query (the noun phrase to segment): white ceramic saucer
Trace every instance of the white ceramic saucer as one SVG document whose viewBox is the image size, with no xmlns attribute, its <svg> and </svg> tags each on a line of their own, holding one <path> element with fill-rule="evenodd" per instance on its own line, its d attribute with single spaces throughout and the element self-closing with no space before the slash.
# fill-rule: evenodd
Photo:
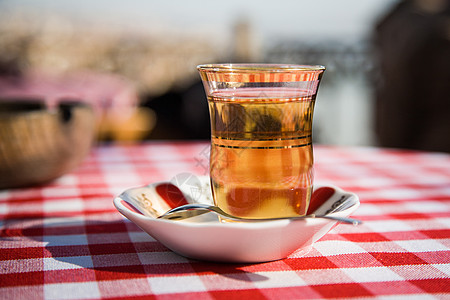
<svg viewBox="0 0 450 300">
<path fill-rule="evenodd" d="M 209 177 L 195 177 L 195 180 L 191 180 L 182 184 L 163 182 L 154 183 L 144 187 L 134 188 L 127 190 L 114 199 L 114 204 L 118 211 L 154 238 L 176 253 L 193 259 L 224 262 L 249 263 L 271 261 L 284 258 L 296 251 L 307 253 L 313 243 L 322 237 L 338 223 L 335 221 L 321 218 L 300 220 L 282 220 L 247 223 L 230 222 L 226 223 L 220 222 L 215 214 L 209 213 L 187 219 L 175 221 L 171 220 L 157 219 L 157 217 L 173 207 L 192 202 L 213 203 L 209 183 Z M 333 186 L 316 184 L 313 193 L 308 213 L 325 214 L 337 204 L 346 201 L 354 201 L 353 205 L 343 210 L 329 214 L 346 218 L 358 208 L 359 202 L 357 195 Z M 141 213 L 139 207 L 142 203 L 152 211 L 145 215 Z"/>
</svg>

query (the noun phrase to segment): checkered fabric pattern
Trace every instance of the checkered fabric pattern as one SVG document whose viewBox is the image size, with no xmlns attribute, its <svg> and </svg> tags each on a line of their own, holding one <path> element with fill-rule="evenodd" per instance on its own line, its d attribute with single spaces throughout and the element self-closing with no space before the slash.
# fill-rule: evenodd
<svg viewBox="0 0 450 300">
<path fill-rule="evenodd" d="M 204 262 L 187 259 L 172 252 L 119 214 L 112 205 L 112 198 L 126 189 L 158 181 L 169 180 L 178 174 L 188 172 L 200 175 L 206 175 L 209 148 L 206 143 L 161 143 L 130 146 L 97 146 L 80 168 L 46 186 L 21 189 L 0 191 L 0 299 L 266 299 L 370 298 L 375 297 L 390 299 L 450 299 L 450 155 L 445 154 L 366 148 L 315 147 L 316 181 L 333 184 L 359 195 L 362 204 L 353 216 L 364 221 L 362 226 L 339 225 L 318 241 L 305 256 L 295 253 L 283 260 L 257 264 L 232 264 Z"/>
</svg>

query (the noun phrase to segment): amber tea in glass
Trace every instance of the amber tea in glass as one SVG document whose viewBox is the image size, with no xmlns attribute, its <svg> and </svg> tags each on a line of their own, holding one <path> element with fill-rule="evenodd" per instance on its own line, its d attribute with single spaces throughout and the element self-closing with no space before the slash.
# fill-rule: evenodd
<svg viewBox="0 0 450 300">
<path fill-rule="evenodd" d="M 311 196 L 313 179 L 312 119 L 318 86 L 325 68 L 320 66 L 249 64 L 222 64 L 218 65 L 202 65 L 198 66 L 208 99 L 211 124 L 210 174 L 212 191 L 215 204 L 225 211 L 235 216 L 251 218 L 293 217 L 306 214 Z"/>
</svg>

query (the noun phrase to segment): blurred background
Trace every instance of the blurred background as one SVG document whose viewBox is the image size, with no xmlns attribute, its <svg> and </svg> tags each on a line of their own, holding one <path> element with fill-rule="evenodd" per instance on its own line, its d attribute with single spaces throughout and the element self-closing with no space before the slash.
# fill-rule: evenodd
<svg viewBox="0 0 450 300">
<path fill-rule="evenodd" d="M 203 63 L 224 62 L 245 62 L 321 64 L 327 67 L 318 95 L 314 120 L 314 138 L 316 143 L 337 145 L 381 146 L 450 152 L 449 73 L 449 50 L 450 32 L 449 1 L 445 0 L 363 0 L 316 0 L 280 0 L 276 1 L 256 0 L 201 1 L 109 0 L 0 0 L 0 98 L 43 96 L 51 107 L 63 97 L 79 98 L 93 105 L 98 119 L 97 139 L 117 143 L 161 139 L 209 139 L 209 119 L 206 100 L 195 65 Z"/>
</svg>

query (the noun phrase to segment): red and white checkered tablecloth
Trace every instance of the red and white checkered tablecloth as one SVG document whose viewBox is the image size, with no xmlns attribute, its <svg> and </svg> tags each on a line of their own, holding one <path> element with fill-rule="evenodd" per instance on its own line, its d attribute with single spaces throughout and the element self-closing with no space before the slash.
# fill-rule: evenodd
<svg viewBox="0 0 450 300">
<path fill-rule="evenodd" d="M 180 173 L 189 172 L 199 175 L 207 174 L 208 145 L 204 143 L 161 143 L 130 146 L 97 146 L 80 168 L 46 186 L 14 190 L 0 190 L 0 299 L 228 299 L 269 299 L 366 298 L 377 297 L 389 299 L 450 299 L 450 155 L 446 154 L 387 150 L 372 148 L 348 148 L 317 146 L 315 150 L 316 181 L 331 183 L 360 195 L 361 206 L 353 216 L 365 221 L 361 226 L 339 225 L 319 240 L 305 257 L 295 253 L 283 260 L 257 264 L 232 264 L 203 262 L 188 259 L 173 253 L 118 213 L 112 205 L 112 198 L 126 189 L 171 178 Z"/>
</svg>

